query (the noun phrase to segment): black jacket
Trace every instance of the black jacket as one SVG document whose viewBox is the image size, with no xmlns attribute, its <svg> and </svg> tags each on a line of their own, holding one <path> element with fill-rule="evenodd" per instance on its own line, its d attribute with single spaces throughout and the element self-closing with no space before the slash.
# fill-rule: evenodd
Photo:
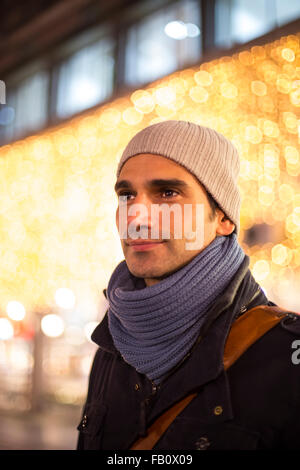
<svg viewBox="0 0 300 470">
<path fill-rule="evenodd" d="M 292 363 L 292 342 L 300 337 L 300 316 L 294 315 L 284 319 L 255 343 L 225 372 L 223 365 L 224 345 L 232 323 L 237 317 L 256 305 L 272 305 L 252 276 L 248 268 L 250 259 L 246 257 L 243 264 L 223 294 L 217 298 L 197 341 L 183 361 L 173 369 L 165 380 L 157 387 L 143 374 L 139 373 L 130 365 L 124 361 L 114 345 L 108 327 L 107 314 L 94 332 L 92 338 L 99 346 L 95 356 L 91 372 L 87 399 L 79 427 L 78 449 L 126 450 L 140 436 L 145 435 L 147 427 L 163 412 L 190 392 L 195 391 L 199 394 L 176 419 L 155 446 L 155 450 L 184 450 L 201 449 L 206 450 L 237 449 L 300 449 L 300 366 Z"/>
</svg>

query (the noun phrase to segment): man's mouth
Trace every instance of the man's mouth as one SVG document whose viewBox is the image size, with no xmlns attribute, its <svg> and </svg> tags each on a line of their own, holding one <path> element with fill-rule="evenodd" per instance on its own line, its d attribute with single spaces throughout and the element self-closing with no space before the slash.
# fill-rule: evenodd
<svg viewBox="0 0 300 470">
<path fill-rule="evenodd" d="M 136 240 L 132 240 L 126 243 L 135 251 L 144 251 L 156 248 L 158 246 L 163 244 L 165 242 L 163 241 L 154 241 Z"/>
</svg>

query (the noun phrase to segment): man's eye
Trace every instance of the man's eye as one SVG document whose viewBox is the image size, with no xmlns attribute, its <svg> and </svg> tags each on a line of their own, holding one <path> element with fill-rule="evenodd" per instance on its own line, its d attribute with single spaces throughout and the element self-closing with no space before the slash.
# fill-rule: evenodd
<svg viewBox="0 0 300 470">
<path fill-rule="evenodd" d="M 120 202 L 126 202 L 128 200 L 128 196 L 132 195 L 131 194 L 130 192 L 123 192 L 125 193 L 120 193 L 118 197 Z"/>
<path fill-rule="evenodd" d="M 162 191 L 162 194 L 169 193 L 169 195 L 166 196 L 169 197 L 173 197 L 175 192 L 175 195 L 178 195 L 178 192 L 174 190 L 168 189 L 166 189 Z M 170 194 L 171 192 L 173 194 Z"/>
</svg>

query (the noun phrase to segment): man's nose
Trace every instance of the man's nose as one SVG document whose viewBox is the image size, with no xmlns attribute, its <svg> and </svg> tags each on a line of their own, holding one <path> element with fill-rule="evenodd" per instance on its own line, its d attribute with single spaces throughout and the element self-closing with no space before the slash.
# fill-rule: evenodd
<svg viewBox="0 0 300 470">
<path fill-rule="evenodd" d="M 148 238 L 152 237 L 151 236 L 151 231 L 155 232 L 154 231 L 155 227 L 157 228 L 157 222 L 151 213 L 152 211 L 153 203 L 150 198 L 146 195 L 142 194 L 135 198 L 134 204 L 128 207 L 128 223 L 138 231 L 143 232 L 148 230 Z"/>
<path fill-rule="evenodd" d="M 137 195 L 134 201 L 134 204 L 128 207 L 128 220 L 131 224 L 132 221 L 136 226 L 138 224 L 143 225 L 147 225 L 151 226 L 151 200 L 146 195 L 142 194 L 141 195 Z"/>
</svg>

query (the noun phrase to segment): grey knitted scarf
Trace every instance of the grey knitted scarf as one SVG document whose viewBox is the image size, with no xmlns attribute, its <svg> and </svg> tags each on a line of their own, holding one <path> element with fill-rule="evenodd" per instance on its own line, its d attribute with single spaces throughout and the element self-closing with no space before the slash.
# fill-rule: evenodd
<svg viewBox="0 0 300 470">
<path fill-rule="evenodd" d="M 152 381 L 159 383 L 162 379 L 190 350 L 197 338 L 201 327 L 206 319 L 206 313 L 213 303 L 218 295 L 222 293 L 237 271 L 244 259 L 245 255 L 237 240 L 236 233 L 229 236 L 218 236 L 201 252 L 186 265 L 157 284 L 147 287 L 142 279 L 136 277 L 131 274 L 124 259 L 116 268 L 110 278 L 107 289 L 107 297 L 109 302 L 108 317 L 108 324 L 115 346 L 119 350 L 125 361 L 134 366 L 137 371 L 146 374 Z M 142 281 L 142 288 L 137 288 L 138 283 Z"/>
</svg>

